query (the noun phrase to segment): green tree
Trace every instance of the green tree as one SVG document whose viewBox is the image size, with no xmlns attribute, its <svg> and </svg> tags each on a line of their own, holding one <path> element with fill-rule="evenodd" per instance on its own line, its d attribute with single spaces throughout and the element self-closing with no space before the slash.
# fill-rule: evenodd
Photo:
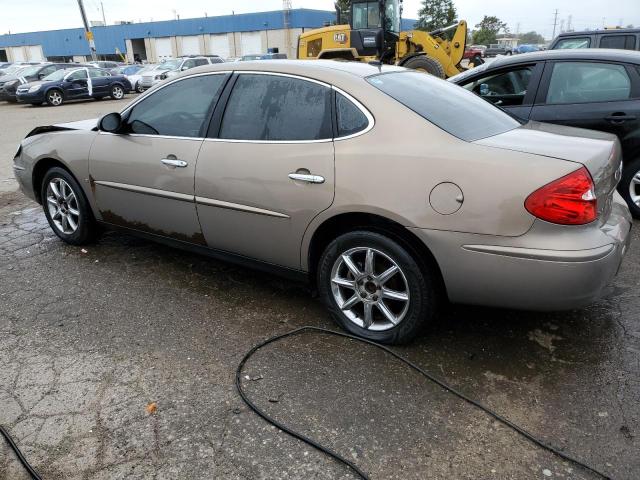
<svg viewBox="0 0 640 480">
<path fill-rule="evenodd" d="M 472 36 L 474 44 L 488 45 L 496 42 L 497 35 L 501 30 L 505 33 L 509 33 L 509 31 L 506 23 L 501 21 L 500 19 L 494 16 L 487 16 L 485 15 L 482 21 L 475 26 L 477 28 L 473 32 Z"/>
<path fill-rule="evenodd" d="M 520 44 L 544 44 L 545 40 L 543 36 L 534 31 L 530 31 L 519 35 L 518 39 Z"/>
<path fill-rule="evenodd" d="M 350 15 L 350 0 L 337 0 L 334 5 L 337 12 L 339 12 L 339 18 L 335 19 L 341 24 L 345 24 L 350 23 L 349 19 Z"/>
<path fill-rule="evenodd" d="M 456 23 L 457 16 L 457 12 L 452 0 L 424 0 L 423 5 L 418 14 L 418 20 L 415 27 L 420 30 L 430 31 Z"/>
</svg>

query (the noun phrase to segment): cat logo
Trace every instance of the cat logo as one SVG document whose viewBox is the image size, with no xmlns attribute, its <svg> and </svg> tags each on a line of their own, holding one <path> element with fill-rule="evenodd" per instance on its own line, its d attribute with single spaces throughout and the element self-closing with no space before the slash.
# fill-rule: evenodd
<svg viewBox="0 0 640 480">
<path fill-rule="evenodd" d="M 334 42 L 339 43 L 345 44 L 347 41 L 347 34 L 345 33 L 335 33 L 333 39 L 334 37 Z"/>
</svg>

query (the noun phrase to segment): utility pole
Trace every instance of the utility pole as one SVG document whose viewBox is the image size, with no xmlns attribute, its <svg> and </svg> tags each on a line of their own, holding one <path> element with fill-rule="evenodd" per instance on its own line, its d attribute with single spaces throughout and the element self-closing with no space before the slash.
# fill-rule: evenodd
<svg viewBox="0 0 640 480">
<path fill-rule="evenodd" d="M 104 9 L 103 2 L 101 1 L 100 3 L 102 12 L 103 22 L 104 26 L 106 26 L 106 19 Z"/>
<path fill-rule="evenodd" d="M 95 61 L 97 60 L 96 49 L 93 34 L 90 29 L 86 14 L 82 0 L 78 0 L 78 3 L 85 30 L 85 36 L 89 44 L 92 60 Z"/>
<path fill-rule="evenodd" d="M 554 19 L 553 30 L 552 39 L 555 39 L 556 33 L 557 22 L 558 16 L 558 9 L 556 9 L 554 15 Z"/>
</svg>

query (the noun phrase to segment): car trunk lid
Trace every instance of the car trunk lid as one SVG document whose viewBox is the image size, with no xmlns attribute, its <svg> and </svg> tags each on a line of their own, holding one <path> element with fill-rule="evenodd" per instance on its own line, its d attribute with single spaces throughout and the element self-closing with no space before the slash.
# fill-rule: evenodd
<svg viewBox="0 0 640 480">
<path fill-rule="evenodd" d="M 595 192 L 598 203 L 599 218 L 606 218 L 610 210 L 614 191 L 621 177 L 622 167 L 622 160 L 620 143 L 615 135 L 596 131 L 531 121 L 521 127 L 501 134 L 476 141 L 475 143 L 493 147 L 545 156 L 575 162 L 585 166 L 591 175 L 595 186 Z"/>
</svg>

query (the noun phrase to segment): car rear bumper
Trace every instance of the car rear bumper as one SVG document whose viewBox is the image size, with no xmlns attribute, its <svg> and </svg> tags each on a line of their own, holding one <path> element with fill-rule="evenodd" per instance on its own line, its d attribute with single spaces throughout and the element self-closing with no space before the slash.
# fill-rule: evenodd
<svg viewBox="0 0 640 480">
<path fill-rule="evenodd" d="M 590 225 L 579 227 L 562 227 L 537 221 L 528 233 L 519 237 L 496 237 L 450 232 L 439 232 L 417 229 L 412 229 L 431 249 L 440 267 L 449 298 L 452 302 L 528 310 L 548 311 L 581 308 L 591 304 L 601 296 L 603 290 L 615 276 L 628 247 L 630 238 L 631 218 L 622 198 L 617 194 L 607 220 L 598 225 Z"/>
</svg>

